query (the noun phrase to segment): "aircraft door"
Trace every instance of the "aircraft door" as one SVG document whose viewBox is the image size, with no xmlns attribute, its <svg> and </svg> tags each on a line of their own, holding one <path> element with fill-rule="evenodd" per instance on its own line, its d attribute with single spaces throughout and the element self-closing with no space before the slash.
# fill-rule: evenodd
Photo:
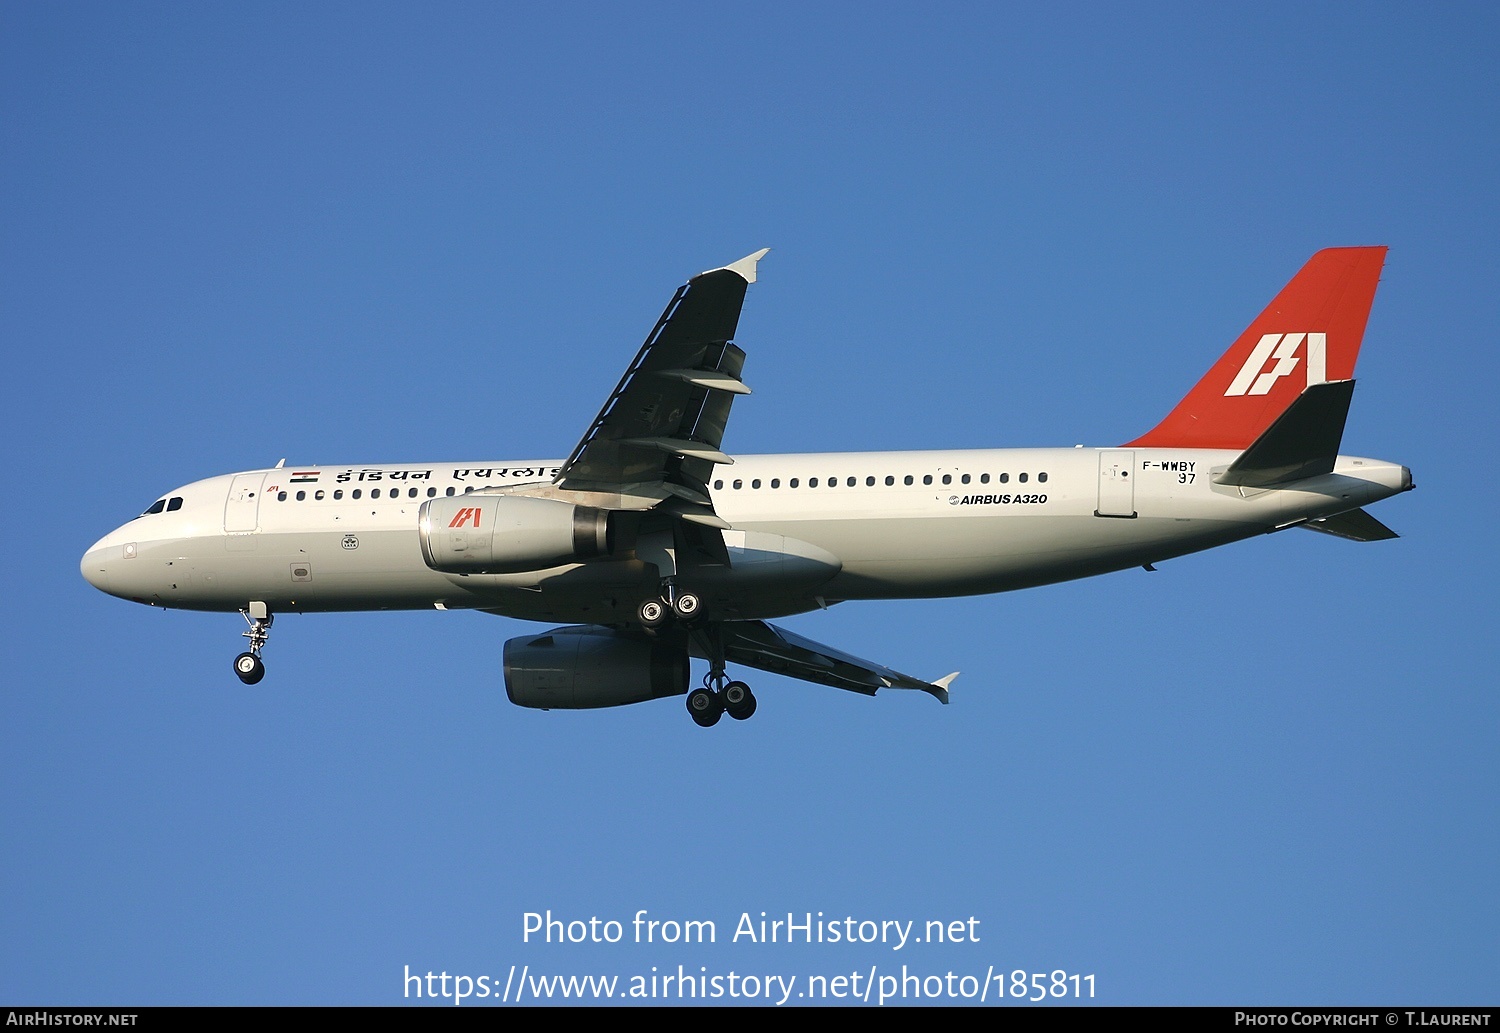
<svg viewBox="0 0 1500 1033">
<path fill-rule="evenodd" d="M 254 532 L 258 525 L 258 511 L 262 486 L 267 476 L 264 472 L 235 475 L 230 487 L 226 502 L 223 528 L 227 532 Z"/>
<path fill-rule="evenodd" d="M 1132 518 L 1136 516 L 1134 501 L 1134 451 L 1100 451 L 1099 458 L 1098 503 L 1095 516 Z"/>
</svg>

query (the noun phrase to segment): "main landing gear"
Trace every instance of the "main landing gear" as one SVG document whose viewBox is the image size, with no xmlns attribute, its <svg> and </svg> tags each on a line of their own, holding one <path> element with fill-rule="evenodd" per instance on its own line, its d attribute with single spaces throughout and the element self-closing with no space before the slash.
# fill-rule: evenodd
<svg viewBox="0 0 1500 1033">
<path fill-rule="evenodd" d="M 744 720 L 753 715 L 757 706 L 756 699 L 747 684 L 741 681 L 728 681 L 723 673 L 716 675 L 711 672 L 704 678 L 704 685 L 688 693 L 686 701 L 687 708 L 695 723 L 702 727 L 710 727 L 718 722 L 721 716 L 726 713 L 733 719 Z"/>
<path fill-rule="evenodd" d="M 664 579 L 661 586 L 661 597 L 644 600 L 637 609 L 637 621 L 649 634 L 656 635 L 671 621 L 683 628 L 709 659 L 710 668 L 701 687 L 691 690 L 686 696 L 686 705 L 692 719 L 701 727 L 712 727 L 726 713 L 734 720 L 746 720 L 756 712 L 757 701 L 746 682 L 729 679 L 725 669 L 725 659 L 718 624 L 705 618 L 701 596 L 691 592 L 679 590 L 671 579 Z"/>
<path fill-rule="evenodd" d="M 637 609 L 637 620 L 648 632 L 661 628 L 671 617 L 686 625 L 692 625 L 699 619 L 702 609 L 702 602 L 699 596 L 690 592 L 679 591 L 670 581 L 663 584 L 662 598 L 645 600 Z"/>
<path fill-rule="evenodd" d="M 251 627 L 242 636 L 250 640 L 250 649 L 238 655 L 233 662 L 234 672 L 245 685 L 253 685 L 261 681 L 265 674 L 265 668 L 259 654 L 267 642 L 274 615 L 270 614 L 264 602 L 252 601 L 247 609 L 239 611 Z"/>
<path fill-rule="evenodd" d="M 757 706 L 755 697 L 746 682 L 729 679 L 725 669 L 725 658 L 719 625 L 709 624 L 694 632 L 695 641 L 709 659 L 710 669 L 704 678 L 703 686 L 688 693 L 686 703 L 690 715 L 700 727 L 709 727 L 717 723 L 725 712 L 734 720 L 746 720 L 754 714 Z"/>
</svg>

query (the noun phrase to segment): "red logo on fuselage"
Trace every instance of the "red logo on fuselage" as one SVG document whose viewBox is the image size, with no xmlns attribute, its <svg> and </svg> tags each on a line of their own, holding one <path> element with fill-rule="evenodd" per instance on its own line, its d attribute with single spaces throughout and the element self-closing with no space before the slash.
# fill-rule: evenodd
<svg viewBox="0 0 1500 1033">
<path fill-rule="evenodd" d="M 463 527 L 471 518 L 475 529 L 479 529 L 481 509 L 477 507 L 466 507 L 459 510 L 448 526 L 452 528 Z"/>
</svg>

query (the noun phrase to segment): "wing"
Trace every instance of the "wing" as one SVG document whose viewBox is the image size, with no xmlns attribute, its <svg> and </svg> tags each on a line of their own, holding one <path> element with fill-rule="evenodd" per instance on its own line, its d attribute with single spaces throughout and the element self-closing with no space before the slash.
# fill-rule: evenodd
<svg viewBox="0 0 1500 1033">
<path fill-rule="evenodd" d="M 948 687 L 957 676 L 956 672 L 930 683 L 815 642 L 765 622 L 757 621 L 739 621 L 722 623 L 720 632 L 726 660 L 765 671 L 873 696 L 881 688 L 915 689 L 929 693 L 943 703 L 948 703 Z"/>
<path fill-rule="evenodd" d="M 728 266 L 699 274 L 679 289 L 589 429 L 553 481 L 562 490 L 675 496 L 675 504 L 668 507 L 690 522 L 716 527 L 727 526 L 713 515 L 707 485 L 715 464 L 733 463 L 720 449 L 731 404 L 736 395 L 750 393 L 740 378 L 745 353 L 732 343 L 747 287 L 756 280 L 756 265 L 769 249 L 764 249 Z"/>
</svg>

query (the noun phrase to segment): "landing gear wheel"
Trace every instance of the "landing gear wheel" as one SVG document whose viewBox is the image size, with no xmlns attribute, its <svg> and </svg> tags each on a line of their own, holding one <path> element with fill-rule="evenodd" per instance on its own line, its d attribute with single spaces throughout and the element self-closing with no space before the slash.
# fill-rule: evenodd
<svg viewBox="0 0 1500 1033">
<path fill-rule="evenodd" d="M 236 674 L 245 685 L 253 685 L 261 681 L 266 672 L 259 655 L 269 639 L 269 631 L 274 619 L 265 602 L 253 600 L 240 612 L 250 628 L 241 635 L 249 641 L 249 650 L 238 655 L 232 663 Z"/>
<path fill-rule="evenodd" d="M 672 602 L 673 611 L 678 619 L 684 621 L 691 621 L 697 617 L 701 610 L 701 598 L 692 592 L 683 592 L 676 595 Z"/>
<path fill-rule="evenodd" d="M 702 727 L 710 727 L 718 722 L 725 709 L 722 700 L 718 694 L 707 688 L 697 688 L 688 693 L 686 701 L 687 708 L 695 723 Z"/>
<path fill-rule="evenodd" d="M 234 661 L 234 669 L 236 674 L 245 685 L 253 685 L 261 681 L 265 673 L 264 663 L 254 654 L 247 651 L 238 655 Z"/>
<path fill-rule="evenodd" d="M 649 599 L 638 606 L 637 617 L 641 625 L 649 630 L 661 627 L 668 615 L 667 607 L 661 600 Z"/>
<path fill-rule="evenodd" d="M 724 689 L 721 697 L 726 711 L 732 719 L 746 720 L 756 712 L 757 702 L 747 683 L 732 680 Z"/>
</svg>

